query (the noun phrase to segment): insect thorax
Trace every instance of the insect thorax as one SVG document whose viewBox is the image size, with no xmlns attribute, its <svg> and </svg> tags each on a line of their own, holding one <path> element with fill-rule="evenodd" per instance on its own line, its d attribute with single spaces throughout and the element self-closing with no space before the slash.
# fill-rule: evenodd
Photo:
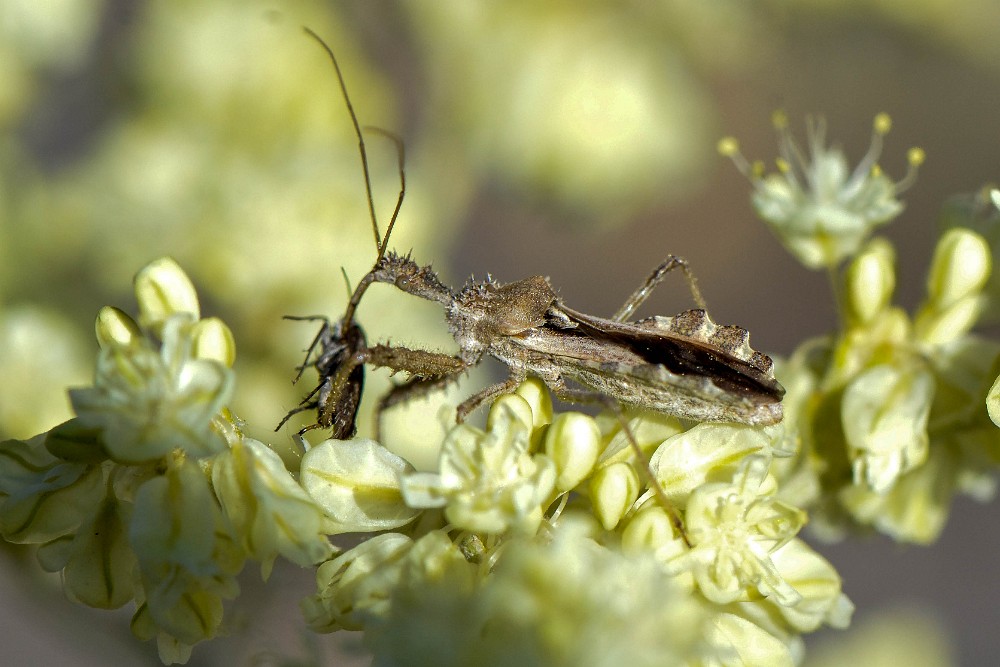
<svg viewBox="0 0 1000 667">
<path fill-rule="evenodd" d="M 447 316 L 452 333 L 463 350 L 477 350 L 481 353 L 504 338 L 515 336 L 545 324 L 548 311 L 557 298 L 547 279 L 541 276 L 536 276 L 504 285 L 490 281 L 483 283 L 467 282 L 448 309 Z"/>
</svg>

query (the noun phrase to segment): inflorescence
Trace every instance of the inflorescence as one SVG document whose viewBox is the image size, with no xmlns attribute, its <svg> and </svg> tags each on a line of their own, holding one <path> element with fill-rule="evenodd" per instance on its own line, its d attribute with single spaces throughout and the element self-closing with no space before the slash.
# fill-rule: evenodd
<svg viewBox="0 0 1000 667">
<path fill-rule="evenodd" d="M 1000 455 L 1000 343 L 971 334 L 989 297 L 992 248 L 980 233 L 958 225 L 941 234 L 928 275 L 926 300 L 912 315 L 893 305 L 895 253 L 890 241 L 870 235 L 902 211 L 899 195 L 912 181 L 924 154 L 911 149 L 908 175 L 894 183 L 876 165 L 890 120 L 878 115 L 867 156 L 849 173 L 843 153 L 826 147 L 823 121 L 810 121 L 806 153 L 792 139 L 783 116 L 777 116 L 780 155 L 774 175 L 743 158 L 733 138 L 719 143 L 753 185 L 752 205 L 788 249 L 808 268 L 825 268 L 835 275 L 842 326 L 825 336 L 806 341 L 776 368 L 786 393 L 784 423 L 769 427 L 687 422 L 652 412 L 555 414 L 545 386 L 532 378 L 492 405 L 484 428 L 452 424 L 443 441 L 426 443 L 439 451 L 436 467 L 421 470 L 384 444 L 364 437 L 309 446 L 300 460 L 284 460 L 271 445 L 246 436 L 246 424 L 226 408 L 234 390 L 235 342 L 230 329 L 217 318 L 202 318 L 194 286 L 170 258 L 151 263 L 136 276 L 138 319 L 109 306 L 97 318 L 98 359 L 94 385 L 69 391 L 75 418 L 33 438 L 0 443 L 0 532 L 9 542 L 34 544 L 43 570 L 61 573 L 67 596 L 100 609 L 134 606 L 132 630 L 139 639 L 156 639 L 164 663 L 185 662 L 193 645 L 219 633 L 226 601 L 239 595 L 236 577 L 249 561 L 258 562 L 265 579 L 278 556 L 316 571 L 316 591 L 301 603 L 307 623 L 315 631 L 362 630 L 377 664 L 701 665 L 798 663 L 803 655 L 802 636 L 824 625 L 845 628 L 853 610 L 834 567 L 800 538 L 808 517 L 827 539 L 870 528 L 903 542 L 932 543 L 943 529 L 954 492 L 989 496 Z M 361 535 L 348 549 L 329 536 Z"/>
</svg>

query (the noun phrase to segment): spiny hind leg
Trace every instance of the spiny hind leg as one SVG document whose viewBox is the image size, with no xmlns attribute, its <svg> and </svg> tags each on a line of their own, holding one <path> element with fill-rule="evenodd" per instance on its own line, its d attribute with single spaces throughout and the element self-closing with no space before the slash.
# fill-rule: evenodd
<svg viewBox="0 0 1000 667">
<path fill-rule="evenodd" d="M 658 284 L 663 281 L 668 274 L 675 269 L 681 269 L 697 306 L 702 309 L 707 309 L 704 299 L 697 285 L 697 282 L 685 259 L 670 254 L 650 275 L 639 288 L 635 290 L 625 303 L 613 316 L 612 320 L 620 322 L 626 322 L 649 296 Z"/>
</svg>

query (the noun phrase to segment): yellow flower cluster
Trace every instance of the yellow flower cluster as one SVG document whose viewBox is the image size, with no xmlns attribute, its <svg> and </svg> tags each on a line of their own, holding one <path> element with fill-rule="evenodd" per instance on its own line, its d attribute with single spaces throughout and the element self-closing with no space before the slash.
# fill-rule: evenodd
<svg viewBox="0 0 1000 667">
<path fill-rule="evenodd" d="M 781 154 L 778 175 L 761 176 L 763 168 L 746 162 L 731 138 L 720 141 L 720 152 L 733 158 L 754 184 L 753 207 L 795 256 L 809 268 L 828 268 L 837 286 L 842 328 L 834 334 L 804 343 L 776 373 L 788 390 L 785 401 L 786 428 L 795 439 L 797 455 L 782 462 L 778 472 L 787 498 L 812 513 L 821 532 L 830 537 L 842 535 L 854 524 L 869 525 L 901 541 L 932 543 L 943 530 L 952 496 L 958 491 L 982 498 L 993 494 L 995 466 L 1000 459 L 1000 434 L 987 409 L 991 389 L 1000 371 L 1000 343 L 970 334 L 996 290 L 990 283 L 993 253 L 986 239 L 971 228 L 985 217 L 959 214 L 953 206 L 948 219 L 952 226 L 939 239 L 927 278 L 926 298 L 912 317 L 891 303 L 896 284 L 894 247 L 884 238 L 864 242 L 873 228 L 889 221 L 903 209 L 896 195 L 911 183 L 923 155 L 917 148 L 910 151 L 911 172 L 898 184 L 889 180 L 876 165 L 882 137 L 890 127 L 888 116 L 881 114 L 875 119 L 871 150 L 849 177 L 842 153 L 826 148 L 823 123 L 810 123 L 808 155 L 791 140 L 784 117 L 777 116 Z"/>
<path fill-rule="evenodd" d="M 541 381 L 529 380 L 514 393 L 494 402 L 484 431 L 460 424 L 450 430 L 442 447 L 436 472 L 419 472 L 374 441 L 325 442 L 306 455 L 303 476 L 325 477 L 341 490 L 324 493 L 322 505 L 330 520 L 353 532 L 385 531 L 319 567 L 317 594 L 303 603 L 310 624 L 315 630 L 362 629 L 380 660 L 410 656 L 409 664 L 463 665 L 474 655 L 476 664 L 501 665 L 517 654 L 531 664 L 566 665 L 648 664 L 723 664 L 736 656 L 750 664 L 793 664 L 802 649 L 800 635 L 826 624 L 844 628 L 853 611 L 834 568 L 795 536 L 806 521 L 804 512 L 776 498 L 779 484 L 769 468 L 782 440 L 782 428 L 763 429 L 725 424 L 701 424 L 686 429 L 675 418 L 631 412 L 628 430 L 652 456 L 652 472 L 673 506 L 682 513 L 686 536 L 675 531 L 668 511 L 644 480 L 620 420 L 606 415 L 597 420 L 577 412 L 555 415 Z M 643 636 L 643 642 L 621 642 L 614 628 Z M 313 451 L 365 450 L 361 453 L 323 454 L 321 465 Z"/>
<path fill-rule="evenodd" d="M 831 268 L 856 252 L 873 228 L 888 223 L 902 211 L 903 205 L 896 197 L 915 181 L 917 168 L 925 157 L 920 149 L 911 149 L 908 156 L 910 170 L 900 182 L 894 182 L 883 173 L 877 162 L 881 153 L 883 136 L 890 130 L 891 122 L 888 114 L 879 114 L 874 121 L 870 148 L 856 167 L 851 171 L 841 150 L 826 146 L 826 127 L 823 119 L 808 122 L 808 152 L 803 151 L 791 135 L 786 117 L 780 112 L 775 114 L 774 123 L 778 132 L 780 157 L 776 161 L 778 172 L 765 175 L 763 163 L 749 163 L 740 152 L 736 140 L 728 136 L 718 143 L 719 152 L 731 158 L 753 185 L 753 206 L 759 217 L 767 223 L 790 252 L 809 268 Z"/>
<path fill-rule="evenodd" d="M 164 663 L 186 662 L 195 643 L 215 636 L 223 619 L 223 601 L 239 594 L 236 577 L 248 559 L 259 560 L 265 578 L 278 555 L 304 566 L 324 560 L 331 552 L 320 509 L 288 472 L 277 454 L 262 443 L 244 436 L 224 405 L 232 396 L 235 349 L 231 332 L 218 318 L 200 318 L 198 299 L 190 280 L 172 259 L 158 259 L 136 276 L 135 289 L 140 311 L 138 323 L 118 308 L 103 308 L 97 319 L 97 338 L 101 347 L 93 386 L 69 391 L 76 417 L 28 441 L 8 440 L 0 444 L 0 532 L 7 541 L 38 545 L 38 559 L 44 570 L 61 573 L 66 594 L 80 603 L 99 608 L 117 608 L 132 602 L 136 608 L 131 627 L 137 638 L 156 639 Z"/>
</svg>

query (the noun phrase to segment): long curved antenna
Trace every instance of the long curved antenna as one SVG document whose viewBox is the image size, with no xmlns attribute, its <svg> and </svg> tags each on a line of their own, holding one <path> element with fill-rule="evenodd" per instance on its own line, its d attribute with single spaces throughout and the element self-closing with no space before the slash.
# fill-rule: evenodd
<svg viewBox="0 0 1000 667">
<path fill-rule="evenodd" d="M 383 129 L 374 127 L 365 127 L 392 140 L 397 148 L 398 165 L 400 182 L 400 189 L 396 204 L 391 217 L 387 225 L 386 232 L 379 245 L 379 252 L 371 270 L 360 280 L 348 303 L 342 322 L 342 328 L 346 329 L 351 324 L 354 312 L 367 288 L 374 280 L 374 272 L 381 262 L 386 252 L 389 240 L 405 196 L 405 151 L 403 142 L 399 137 Z"/>
<path fill-rule="evenodd" d="M 304 32 L 318 43 L 324 49 L 333 65 L 343 97 L 345 101 L 359 144 L 359 151 L 361 159 L 366 190 L 369 211 L 372 223 L 376 246 L 381 248 L 381 236 L 378 226 L 373 197 L 367 153 L 360 125 L 349 96 L 344 78 L 335 55 L 332 50 L 319 35 L 307 27 L 303 27 Z"/>
<path fill-rule="evenodd" d="M 405 149 L 403 141 L 396 135 L 381 128 L 366 126 L 365 130 L 372 131 L 392 140 L 397 150 L 400 189 L 396 204 L 386 229 L 385 236 L 381 235 L 379 231 L 373 196 L 367 152 L 362 130 L 350 99 L 342 73 L 335 55 L 323 39 L 308 27 L 303 27 L 304 31 L 322 47 L 329 57 L 334 67 L 338 80 L 358 141 L 365 183 L 368 206 L 378 252 L 373 268 L 379 265 L 387 250 L 388 242 L 405 197 L 406 186 L 405 173 Z M 374 281 L 370 271 L 358 284 L 348 303 L 341 325 L 342 330 L 347 330 L 352 322 L 354 312 L 368 286 Z"/>
<path fill-rule="evenodd" d="M 391 140 L 395 145 L 397 152 L 399 180 L 400 180 L 400 190 L 395 207 L 391 216 L 379 250 L 376 265 L 381 261 L 385 254 L 389 238 L 401 208 L 405 195 L 406 189 L 405 166 L 405 145 L 402 139 L 395 134 L 382 128 L 371 126 L 365 126 L 365 130 L 373 132 Z"/>
</svg>

